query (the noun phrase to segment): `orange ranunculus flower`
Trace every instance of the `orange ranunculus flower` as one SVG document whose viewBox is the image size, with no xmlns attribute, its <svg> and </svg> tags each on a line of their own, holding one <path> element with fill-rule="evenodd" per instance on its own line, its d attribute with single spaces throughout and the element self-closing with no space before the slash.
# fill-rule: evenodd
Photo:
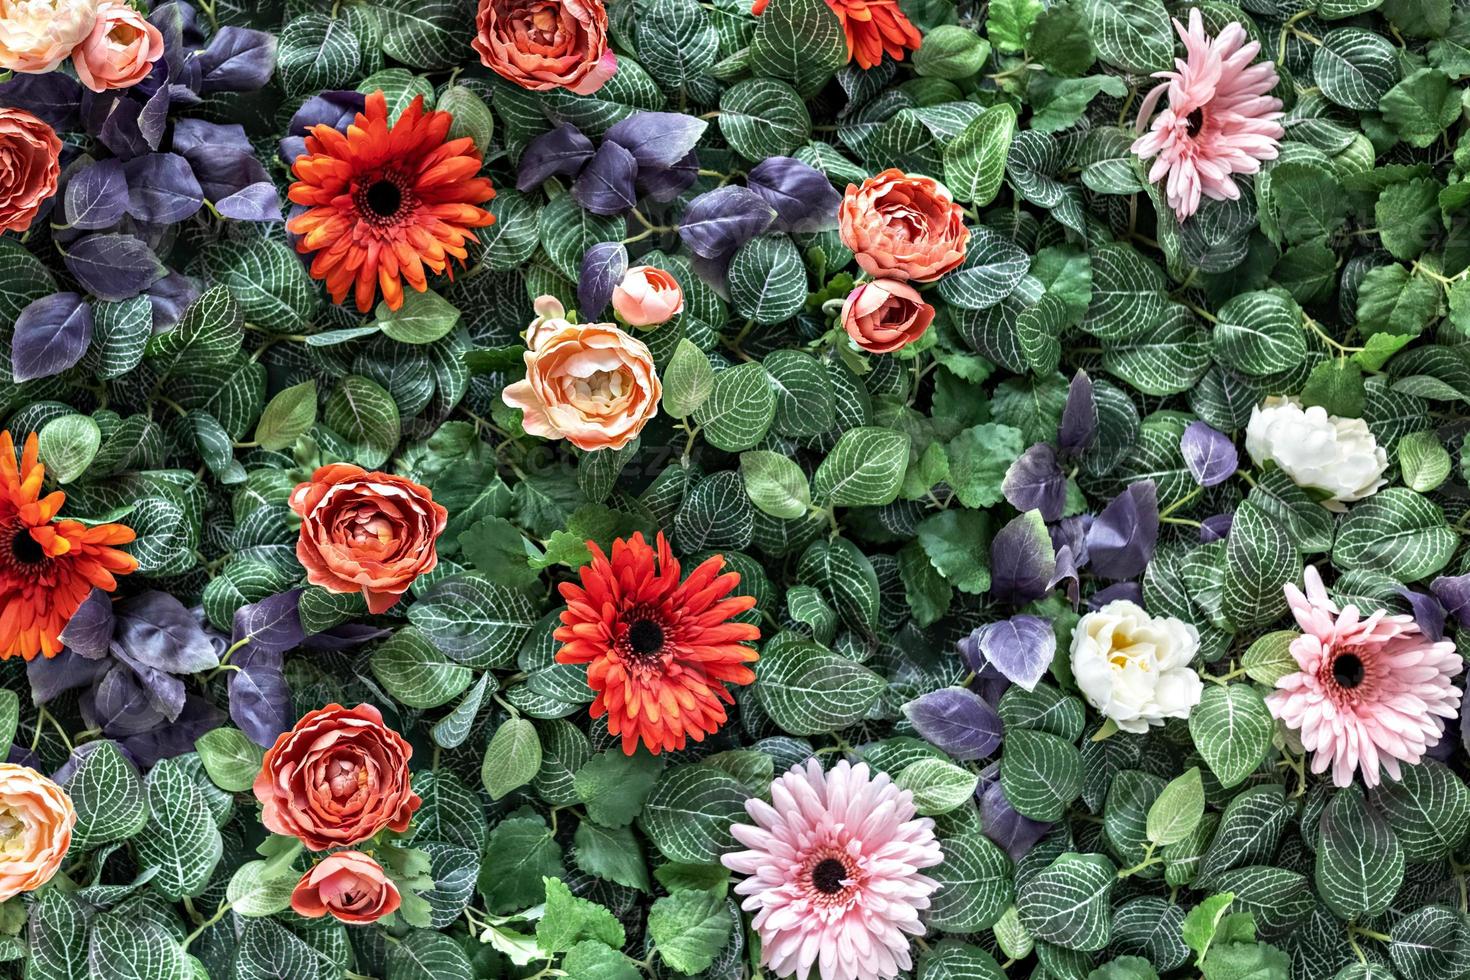
<svg viewBox="0 0 1470 980">
<path fill-rule="evenodd" d="M 872 353 L 882 354 L 896 351 L 919 339 L 934 319 L 935 311 L 914 288 L 903 282 L 890 279 L 877 279 L 858 285 L 844 301 L 841 317 L 843 328 L 858 346 Z"/>
<path fill-rule="evenodd" d="M 262 822 L 269 831 L 298 838 L 309 848 L 318 851 L 352 845 L 370 838 L 386 828 L 402 833 L 422 801 L 412 790 L 408 763 L 413 748 L 396 732 L 386 727 L 378 709 L 363 703 L 351 709 L 333 703 L 305 715 L 293 729 L 280 735 L 266 754 L 252 789 L 263 806 Z"/>
<path fill-rule="evenodd" d="M 0 0 L 0 71 L 39 74 L 55 70 L 91 31 L 97 15 L 97 0 Z"/>
<path fill-rule="evenodd" d="M 431 490 L 401 476 L 367 471 L 352 464 L 334 464 L 317 468 L 310 481 L 297 485 L 290 498 L 290 508 L 303 519 L 296 549 L 298 559 L 306 569 L 309 582 L 336 593 L 362 592 L 371 613 L 381 613 L 392 607 L 418 576 L 435 569 L 437 562 L 435 543 L 447 524 L 447 510 L 432 500 Z"/>
<path fill-rule="evenodd" d="M 886 53 L 896 61 L 902 61 L 906 50 L 915 50 L 921 45 L 922 35 L 901 10 L 897 0 L 826 0 L 828 6 L 837 15 L 846 36 L 849 62 L 856 60 L 861 68 L 868 69 L 878 65 Z M 762 15 L 770 0 L 756 0 L 752 7 L 752 15 Z"/>
<path fill-rule="evenodd" d="M 61 143 L 53 129 L 46 123 L 24 110 L 0 107 L 0 231 L 25 232 L 30 226 L 44 202 L 56 193 L 60 171 L 59 158 Z"/>
<path fill-rule="evenodd" d="M 617 70 L 616 57 L 607 45 L 607 13 L 602 0 L 480 0 L 476 19 L 477 34 L 472 43 L 484 65 L 520 87 L 538 92 L 564 88 L 580 96 L 599 90 Z"/>
<path fill-rule="evenodd" d="M 620 284 L 614 287 L 611 302 L 618 316 L 630 326 L 641 327 L 661 325 L 683 310 L 684 298 L 681 286 L 669 272 L 652 266 L 637 266 L 627 270 Z"/>
<path fill-rule="evenodd" d="M 60 786 L 32 768 L 0 762 L 0 901 L 7 901 L 18 894 L 38 889 L 55 875 L 70 845 L 77 814 L 70 799 Z"/>
<path fill-rule="evenodd" d="M 946 187 L 930 177 L 907 174 L 891 167 L 864 181 L 861 186 L 848 185 L 839 209 L 840 239 L 853 252 L 860 267 L 873 277 L 932 282 L 959 266 L 964 260 L 970 233 L 963 223 L 963 210 Z"/>
<path fill-rule="evenodd" d="M 506 387 L 501 395 L 506 405 L 523 410 L 523 427 L 527 433 L 548 438 L 564 438 L 582 450 L 619 449 L 635 438 L 656 412 L 662 389 L 648 346 L 610 323 L 568 324 L 553 333 L 542 332 L 536 345 L 525 352 L 526 377 Z"/>
<path fill-rule="evenodd" d="M 319 918 L 328 914 L 343 922 L 354 924 L 371 923 L 397 910 L 402 902 L 400 892 L 377 862 L 366 854 L 353 850 L 333 852 L 302 876 L 291 896 L 291 907 L 298 914 L 308 918 Z"/>
<path fill-rule="evenodd" d="M 147 77 L 164 52 L 164 37 L 138 10 L 119 0 L 106 0 L 98 9 L 97 19 L 90 34 L 71 52 L 72 63 L 83 85 L 95 92 L 132 87 Z"/>
</svg>

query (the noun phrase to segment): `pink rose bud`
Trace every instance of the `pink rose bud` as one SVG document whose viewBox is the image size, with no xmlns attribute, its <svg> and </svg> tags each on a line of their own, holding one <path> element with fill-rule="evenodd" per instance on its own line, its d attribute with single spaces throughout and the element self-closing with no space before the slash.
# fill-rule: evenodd
<svg viewBox="0 0 1470 980">
<path fill-rule="evenodd" d="M 934 318 L 935 309 L 923 301 L 919 293 L 906 283 L 889 279 L 878 279 L 859 285 L 849 294 L 842 308 L 842 326 L 858 347 L 872 353 L 889 353 L 899 350 L 921 337 Z"/>
<path fill-rule="evenodd" d="M 859 266 L 872 277 L 932 282 L 963 264 L 970 233 L 963 223 L 964 213 L 947 188 L 930 177 L 906 174 L 892 167 L 864 181 L 861 186 L 849 185 L 839 209 L 840 239 L 852 251 Z"/>
<path fill-rule="evenodd" d="M 664 323 L 683 310 L 684 299 L 681 287 L 669 272 L 650 266 L 638 266 L 629 269 L 620 284 L 613 290 L 612 303 L 617 315 L 627 324 L 637 327 L 657 326 Z"/>
<path fill-rule="evenodd" d="M 579 95 L 589 95 L 603 86 L 617 70 L 616 56 L 607 43 L 608 16 L 602 0 L 480 0 L 476 21 L 477 32 L 472 44 L 484 65 L 514 84 L 532 91 L 566 90 Z"/>
<path fill-rule="evenodd" d="M 153 66 L 164 54 L 164 42 L 161 32 L 151 24 L 134 8 L 118 0 L 108 0 L 99 7 L 96 21 L 91 32 L 71 53 L 73 65 L 82 84 L 94 92 L 127 88 L 137 84 L 149 75 Z"/>
</svg>

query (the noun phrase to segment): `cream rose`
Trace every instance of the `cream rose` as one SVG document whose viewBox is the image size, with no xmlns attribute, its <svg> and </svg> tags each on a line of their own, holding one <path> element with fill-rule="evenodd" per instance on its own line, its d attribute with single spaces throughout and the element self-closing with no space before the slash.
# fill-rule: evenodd
<svg viewBox="0 0 1470 980">
<path fill-rule="evenodd" d="M 39 74 L 52 71 L 91 33 L 97 17 L 98 0 L 0 0 L 0 70 Z"/>
<path fill-rule="evenodd" d="M 0 762 L 0 901 L 8 900 L 18 894 L 38 889 L 55 875 L 70 845 L 77 815 L 69 796 L 55 783 L 32 768 Z"/>
<path fill-rule="evenodd" d="M 1363 419 L 1331 416 L 1320 405 L 1304 408 L 1298 399 L 1272 397 L 1253 409 L 1246 431 L 1246 450 L 1258 467 L 1268 461 L 1275 463 L 1299 486 L 1324 493 L 1323 507 L 1340 512 L 1346 509 L 1343 504 L 1371 496 L 1387 482 L 1382 476 L 1388 465 L 1387 457 Z"/>
<path fill-rule="evenodd" d="M 1190 665 L 1200 646 L 1197 628 L 1172 617 L 1152 617 L 1133 601 L 1116 600 L 1082 617 L 1074 631 L 1071 649 L 1071 666 L 1079 688 L 1092 705 L 1124 731 L 1143 734 L 1150 726 L 1161 726 L 1166 718 L 1186 718 L 1202 696 L 1202 681 Z"/>
<path fill-rule="evenodd" d="M 533 306 L 536 316 L 528 326 L 525 334 L 526 346 L 533 350 L 539 346 L 542 341 L 572 324 L 566 317 L 565 306 L 556 298 L 549 295 L 542 295 L 534 301 Z"/>
</svg>

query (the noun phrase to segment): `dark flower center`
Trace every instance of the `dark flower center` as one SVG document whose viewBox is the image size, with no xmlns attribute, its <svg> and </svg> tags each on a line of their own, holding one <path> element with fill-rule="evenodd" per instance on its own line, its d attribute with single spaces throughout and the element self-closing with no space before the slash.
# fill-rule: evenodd
<svg viewBox="0 0 1470 980">
<path fill-rule="evenodd" d="M 813 869 L 811 875 L 813 887 L 823 894 L 834 894 L 842 890 L 842 882 L 846 876 L 846 870 L 842 862 L 834 858 L 827 858 L 818 863 Z"/>
<path fill-rule="evenodd" d="M 1194 138 L 1199 132 L 1202 127 L 1204 119 L 1203 115 L 1202 108 L 1196 108 L 1186 116 L 1187 122 L 1187 135 Z"/>
<path fill-rule="evenodd" d="M 369 186 L 364 197 L 367 207 L 376 215 L 382 218 L 391 218 L 398 212 L 402 203 L 402 192 L 398 185 L 390 180 L 380 179 Z"/>
<path fill-rule="evenodd" d="M 1337 684 L 1346 689 L 1356 688 L 1365 678 L 1365 668 L 1360 658 L 1354 654 L 1344 653 L 1335 658 L 1332 665 L 1332 671 L 1333 677 Z"/>
<path fill-rule="evenodd" d="M 657 622 L 647 619 L 641 619 L 634 622 L 630 627 L 628 633 L 628 642 L 633 652 L 639 655 L 646 656 L 657 653 L 662 649 L 664 642 L 664 632 Z"/>
<path fill-rule="evenodd" d="M 25 565 L 31 565 L 38 564 L 45 560 L 46 555 L 40 544 L 36 542 L 29 532 L 29 528 L 23 526 L 14 536 L 11 547 L 12 553 L 16 561 Z"/>
</svg>

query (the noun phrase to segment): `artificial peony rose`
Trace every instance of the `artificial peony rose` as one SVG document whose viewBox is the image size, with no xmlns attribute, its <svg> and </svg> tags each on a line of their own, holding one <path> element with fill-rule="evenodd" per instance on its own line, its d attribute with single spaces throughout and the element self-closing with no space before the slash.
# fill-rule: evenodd
<svg viewBox="0 0 1470 980">
<path fill-rule="evenodd" d="M 56 69 L 92 31 L 97 15 L 98 0 L 0 0 L 0 71 L 7 70 L 22 73 L 45 73 Z"/>
<path fill-rule="evenodd" d="M 559 300 L 549 295 L 542 295 L 534 301 L 533 308 L 537 315 L 526 330 L 526 343 L 528 348 L 535 349 L 545 339 L 556 334 L 562 329 L 573 325 L 566 317 L 565 308 Z"/>
<path fill-rule="evenodd" d="M 371 613 L 381 613 L 392 607 L 418 576 L 433 570 L 437 564 L 435 542 L 447 524 L 447 510 L 433 501 L 430 490 L 405 478 L 381 472 L 369 472 L 350 464 L 333 464 L 316 469 L 311 480 L 295 487 L 289 506 L 302 520 L 296 551 L 311 583 L 336 593 L 362 592 Z"/>
<path fill-rule="evenodd" d="M 266 754 L 252 789 L 263 806 L 262 823 L 272 832 L 298 838 L 313 851 L 352 845 L 371 838 L 385 828 L 401 833 L 422 801 L 411 789 L 408 763 L 413 749 L 400 735 L 385 726 L 379 710 L 365 703 L 350 709 L 333 703 L 305 715 L 293 729 L 280 735 Z"/>
<path fill-rule="evenodd" d="M 538 92 L 564 88 L 578 95 L 588 95 L 600 89 L 616 71 L 616 57 L 607 44 L 607 13 L 601 0 L 480 0 L 476 21 L 478 33 L 472 43 L 484 65 L 520 87 Z"/>
<path fill-rule="evenodd" d="M 1253 409 L 1246 430 L 1246 450 L 1258 467 L 1269 461 L 1280 467 L 1298 486 L 1321 492 L 1323 506 L 1340 513 L 1346 510 L 1343 504 L 1371 496 L 1387 482 L 1382 476 L 1389 464 L 1386 454 L 1362 419 L 1330 416 L 1322 406 L 1303 407 L 1299 399 L 1272 397 Z"/>
<path fill-rule="evenodd" d="M 354 924 L 371 923 L 397 910 L 401 903 L 400 892 L 377 862 L 366 854 L 351 849 L 332 853 L 303 875 L 291 894 L 291 907 L 298 914 L 308 918 L 318 918 L 329 915 L 343 922 Z"/>
<path fill-rule="evenodd" d="M 582 450 L 620 449 L 637 436 L 647 422 L 656 414 L 662 388 L 648 346 L 611 324 L 570 324 L 543 339 L 523 355 L 527 377 L 506 387 L 501 395 L 506 405 L 523 410 L 523 427 L 527 433 L 548 438 L 564 438 Z"/>
<path fill-rule="evenodd" d="M 881 354 L 899 350 L 921 337 L 935 317 L 935 311 L 914 288 L 903 282 L 890 279 L 878 279 L 858 285 L 849 295 L 842 306 L 841 317 L 843 328 L 858 346 L 872 353 Z"/>
<path fill-rule="evenodd" d="M 840 239 L 853 252 L 860 267 L 873 277 L 932 282 L 962 264 L 970 234 L 963 222 L 963 209 L 954 201 L 948 189 L 930 177 L 910 175 L 892 167 L 864 181 L 861 186 L 848 185 L 839 209 Z"/>
<path fill-rule="evenodd" d="M 147 77 L 164 52 L 163 36 L 138 10 L 119 0 L 105 0 L 98 9 L 96 21 L 91 32 L 71 53 L 73 65 L 82 84 L 94 92 L 132 87 Z"/>
<path fill-rule="evenodd" d="M 19 894 L 37 889 L 55 875 L 70 845 L 77 814 L 70 799 L 60 786 L 35 770 L 24 766 L 0 762 L 0 901 L 6 901 Z"/>
<path fill-rule="evenodd" d="M 19 109 L 0 107 L 0 231 L 25 232 L 34 220 L 44 202 L 56 192 L 60 170 L 59 159 L 61 144 L 52 128 L 34 115 Z"/>
<path fill-rule="evenodd" d="M 684 300 L 682 289 L 676 279 L 669 272 L 650 266 L 637 266 L 627 270 L 620 284 L 614 288 L 611 302 L 618 316 L 630 326 L 641 327 L 661 325 L 683 310 Z"/>
<path fill-rule="evenodd" d="M 1190 665 L 1199 648 L 1199 634 L 1195 626 L 1171 617 L 1152 617 L 1143 609 L 1129 600 L 1116 600 L 1081 618 L 1072 636 L 1071 663 L 1076 682 L 1088 701 L 1122 730 L 1142 734 L 1151 726 L 1161 726 L 1166 718 L 1186 718 L 1202 696 L 1202 681 Z"/>
</svg>

